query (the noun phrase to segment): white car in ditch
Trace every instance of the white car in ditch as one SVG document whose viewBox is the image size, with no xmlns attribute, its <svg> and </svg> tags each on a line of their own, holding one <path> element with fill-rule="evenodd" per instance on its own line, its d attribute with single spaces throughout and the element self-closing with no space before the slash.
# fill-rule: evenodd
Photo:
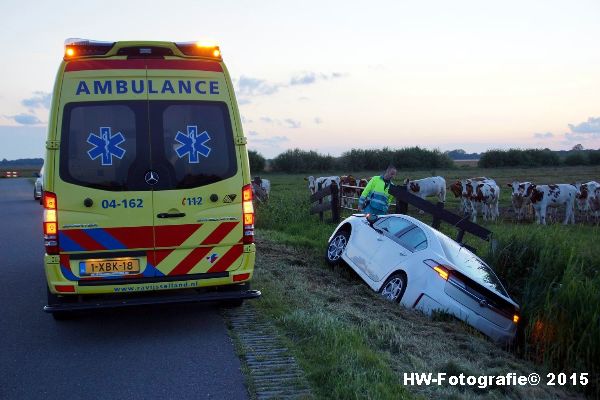
<svg viewBox="0 0 600 400">
<path fill-rule="evenodd" d="M 434 311 L 441 311 L 453 315 L 482 332 L 497 342 L 508 343 L 515 337 L 519 315 L 519 307 L 510 297 L 500 281 L 491 268 L 471 251 L 435 229 L 414 218 L 399 214 L 386 215 L 377 217 L 356 214 L 341 222 L 329 239 L 326 256 L 329 263 L 333 265 L 343 260 L 374 290 L 387 299 L 430 314 Z"/>
</svg>

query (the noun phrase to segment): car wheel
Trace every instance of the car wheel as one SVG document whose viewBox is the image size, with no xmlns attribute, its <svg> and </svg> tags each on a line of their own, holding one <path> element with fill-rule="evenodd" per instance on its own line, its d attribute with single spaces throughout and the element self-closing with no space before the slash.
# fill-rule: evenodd
<svg viewBox="0 0 600 400">
<path fill-rule="evenodd" d="M 402 272 L 398 272 L 391 275 L 386 281 L 382 287 L 380 291 L 380 295 L 387 300 L 399 303 L 402 298 L 404 293 L 406 289 L 407 281 L 406 275 Z"/>
<path fill-rule="evenodd" d="M 329 243 L 327 248 L 326 255 L 327 262 L 331 265 L 337 265 L 341 260 L 341 256 L 344 250 L 348 243 L 349 237 L 349 233 L 344 230 L 342 231 L 338 231 Z"/>
</svg>

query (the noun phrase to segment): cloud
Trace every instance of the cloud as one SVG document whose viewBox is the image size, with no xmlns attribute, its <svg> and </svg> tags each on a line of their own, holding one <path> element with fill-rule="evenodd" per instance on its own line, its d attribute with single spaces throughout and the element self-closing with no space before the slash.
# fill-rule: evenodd
<svg viewBox="0 0 600 400">
<path fill-rule="evenodd" d="M 304 85 L 308 85 L 313 84 L 320 80 L 329 80 L 342 77 L 344 74 L 336 72 L 329 74 L 320 73 L 314 72 L 304 72 L 291 78 L 290 83 L 291 86 Z"/>
<path fill-rule="evenodd" d="M 249 131 L 249 136 L 258 136 L 259 134 L 258 132 L 254 131 Z"/>
<path fill-rule="evenodd" d="M 39 108 L 48 109 L 50 108 L 51 100 L 51 93 L 48 93 L 40 91 L 36 91 L 32 97 L 27 99 L 22 100 L 22 105 L 30 109 L 30 110 Z"/>
<path fill-rule="evenodd" d="M 242 123 L 247 124 L 253 123 L 253 120 L 248 118 L 243 115 L 241 115 L 241 119 Z"/>
<path fill-rule="evenodd" d="M 306 85 L 311 85 L 321 81 L 325 81 L 338 78 L 345 76 L 343 73 L 335 72 L 329 74 L 317 72 L 303 72 L 291 77 L 288 83 L 276 82 L 270 82 L 266 80 L 247 76 L 242 76 L 238 79 L 232 80 L 237 87 L 236 92 L 238 96 L 238 102 L 241 106 L 252 102 L 248 97 L 259 96 L 268 96 L 276 94 L 283 88 L 288 88 L 293 86 Z"/>
<path fill-rule="evenodd" d="M 565 133 L 563 143 L 566 144 L 571 144 L 574 142 L 581 143 L 585 143 L 591 141 L 600 139 L 600 117 L 589 117 L 587 121 L 577 124 L 568 124 L 570 131 Z"/>
<path fill-rule="evenodd" d="M 539 139 L 549 139 L 554 137 L 554 134 L 550 132 L 545 132 L 547 133 L 535 133 L 533 136 L 534 138 Z"/>
<path fill-rule="evenodd" d="M 290 119 L 292 118 L 288 118 L 284 120 L 284 122 L 288 128 L 295 129 L 300 128 L 301 126 L 301 122 L 296 120 Z"/>
<path fill-rule="evenodd" d="M 295 120 L 291 118 L 287 118 L 282 121 L 283 120 L 276 119 L 266 116 L 260 118 L 260 121 L 267 124 L 279 126 L 293 129 L 300 128 L 301 126 L 301 122 L 297 120 Z"/>
<path fill-rule="evenodd" d="M 590 117 L 587 121 L 576 125 L 572 124 L 568 124 L 569 127 L 572 133 L 587 134 L 592 134 L 592 136 L 600 136 L 600 117 Z"/>
<path fill-rule="evenodd" d="M 6 117 L 12 119 L 16 122 L 21 125 L 38 125 L 44 123 L 36 116 L 31 114 L 27 114 L 24 113 L 12 116 L 8 116 Z"/>
<path fill-rule="evenodd" d="M 271 95 L 277 92 L 283 85 L 276 83 L 270 83 L 264 80 L 260 79 L 243 76 L 241 76 L 238 82 L 238 91 L 241 96 L 252 96 L 267 95 Z"/>
<path fill-rule="evenodd" d="M 314 123 L 317 124 L 322 124 L 323 122 L 323 120 L 319 117 L 315 117 L 314 119 Z"/>
</svg>

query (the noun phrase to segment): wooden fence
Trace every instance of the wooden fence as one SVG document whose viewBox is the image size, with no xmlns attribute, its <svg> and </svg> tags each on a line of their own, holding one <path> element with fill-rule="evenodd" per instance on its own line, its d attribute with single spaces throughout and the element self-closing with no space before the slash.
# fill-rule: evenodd
<svg viewBox="0 0 600 400">
<path fill-rule="evenodd" d="M 311 195 L 310 198 L 311 206 L 310 211 L 310 215 L 318 213 L 321 223 L 324 219 L 324 212 L 331 211 L 332 215 L 332 220 L 335 224 L 340 222 L 340 210 L 339 187 L 334 181 L 332 184 L 322 189 L 321 184 L 319 184 L 316 193 Z M 330 197 L 329 202 L 324 202 L 324 198 Z M 316 202 L 318 204 L 312 204 Z"/>
<path fill-rule="evenodd" d="M 489 241 L 493 232 L 469 220 L 469 216 L 460 216 L 444 208 L 444 203 L 440 202 L 435 204 L 421 198 L 409 192 L 405 185 L 392 185 L 389 191 L 397 200 L 390 206 L 394 208 L 394 213 L 403 214 L 407 213 L 409 204 L 433 216 L 432 228 L 439 229 L 441 222 L 443 221 L 456 227 L 458 231 L 456 241 L 462 243 L 466 231 L 484 240 Z M 353 205 L 358 203 L 358 197 L 354 196 L 348 196 L 341 194 L 338 205 L 339 209 L 343 209 L 355 212 L 359 212 Z M 356 186 L 341 185 L 341 193 L 356 193 L 356 189 L 363 189 Z"/>
</svg>

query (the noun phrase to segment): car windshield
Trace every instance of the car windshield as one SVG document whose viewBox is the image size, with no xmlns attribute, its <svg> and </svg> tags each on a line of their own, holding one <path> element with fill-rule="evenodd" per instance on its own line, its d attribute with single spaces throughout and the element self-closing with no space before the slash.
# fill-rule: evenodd
<svg viewBox="0 0 600 400">
<path fill-rule="evenodd" d="M 436 232 L 443 250 L 449 260 L 455 264 L 459 268 L 461 272 L 488 288 L 506 297 L 509 297 L 499 279 L 490 267 L 482 260 L 470 251 L 442 233 Z"/>
</svg>

